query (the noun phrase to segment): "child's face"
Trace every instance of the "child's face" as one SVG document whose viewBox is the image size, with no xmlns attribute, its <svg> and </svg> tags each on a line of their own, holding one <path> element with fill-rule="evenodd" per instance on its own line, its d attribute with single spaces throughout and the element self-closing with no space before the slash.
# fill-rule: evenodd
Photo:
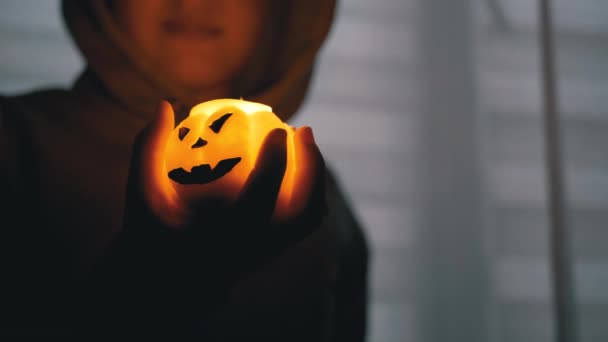
<svg viewBox="0 0 608 342">
<path fill-rule="evenodd" d="M 219 89 L 226 93 L 231 81 L 235 78 L 252 55 L 263 32 L 263 25 L 267 20 L 269 0 L 119 0 L 114 2 L 114 10 L 120 27 L 147 56 L 157 68 L 169 73 L 173 80 L 186 87 L 211 91 Z"/>
</svg>

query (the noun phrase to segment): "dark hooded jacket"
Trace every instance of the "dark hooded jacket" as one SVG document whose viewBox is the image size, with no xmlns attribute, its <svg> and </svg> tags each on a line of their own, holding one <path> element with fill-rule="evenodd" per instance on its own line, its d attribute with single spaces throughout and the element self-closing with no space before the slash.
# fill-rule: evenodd
<svg viewBox="0 0 608 342">
<path fill-rule="evenodd" d="M 62 11 L 68 29 L 85 60 L 85 68 L 69 89 L 41 89 L 13 96 L 0 97 L 0 186 L 1 192 L 0 264 L 3 284 L 0 299 L 0 334 L 55 335 L 81 333 L 84 325 L 92 335 L 113 332 L 95 305 L 79 305 L 87 296 L 96 297 L 103 287 L 83 289 L 78 276 L 90 271 L 121 233 L 127 178 L 134 138 L 151 119 L 160 99 L 175 98 L 177 121 L 181 120 L 191 106 L 205 100 L 170 82 L 152 69 L 145 59 L 118 30 L 104 0 L 63 0 Z M 366 329 L 368 252 L 363 233 L 331 170 L 331 160 L 327 160 L 326 188 L 329 213 L 321 228 L 233 287 L 220 308 L 205 316 L 205 331 L 200 334 L 215 340 L 315 341 L 363 341 Z M 272 51 L 261 49 L 265 55 L 256 56 L 235 85 L 234 90 L 250 100 L 268 104 L 286 121 L 296 112 L 305 98 L 318 52 L 330 29 L 336 4 L 326 0 L 294 0 L 278 3 L 276 17 L 281 19 L 281 34 Z M 158 297 L 168 297 L 173 294 L 159 292 Z M 95 324 L 86 321 L 88 317 L 95 317 Z M 112 310 L 122 311 L 119 305 Z"/>
</svg>

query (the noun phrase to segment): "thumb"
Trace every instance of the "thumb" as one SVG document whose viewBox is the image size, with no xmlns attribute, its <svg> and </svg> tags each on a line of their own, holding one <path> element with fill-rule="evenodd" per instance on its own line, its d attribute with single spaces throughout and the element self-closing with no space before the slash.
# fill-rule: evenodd
<svg viewBox="0 0 608 342">
<path fill-rule="evenodd" d="M 179 226 L 184 216 L 185 207 L 181 203 L 173 186 L 167 175 L 165 164 L 165 148 L 174 126 L 174 111 L 169 102 L 162 100 L 159 105 L 155 118 L 142 130 L 137 138 L 134 148 L 133 168 L 132 172 L 133 180 L 138 186 L 142 194 L 144 202 L 150 207 L 152 213 L 168 225 L 174 227 Z"/>
</svg>

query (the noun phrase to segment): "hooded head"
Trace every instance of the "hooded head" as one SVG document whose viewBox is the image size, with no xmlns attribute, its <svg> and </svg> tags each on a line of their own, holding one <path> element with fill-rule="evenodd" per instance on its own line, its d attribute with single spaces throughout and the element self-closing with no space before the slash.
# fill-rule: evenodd
<svg viewBox="0 0 608 342">
<path fill-rule="evenodd" d="M 87 65 L 88 73 L 99 79 L 114 97 L 132 110 L 152 113 L 161 99 L 168 99 L 184 111 L 198 103 L 220 97 L 233 97 L 268 104 L 284 121 L 292 116 L 303 102 L 309 86 L 316 56 L 327 36 L 334 16 L 335 0 L 198 0 L 194 1 L 154 0 L 62 0 L 62 9 L 65 22 Z"/>
</svg>

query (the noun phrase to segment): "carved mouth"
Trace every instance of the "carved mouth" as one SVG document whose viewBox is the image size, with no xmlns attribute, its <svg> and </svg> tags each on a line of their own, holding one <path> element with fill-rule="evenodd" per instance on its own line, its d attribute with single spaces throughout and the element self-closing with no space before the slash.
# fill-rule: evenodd
<svg viewBox="0 0 608 342">
<path fill-rule="evenodd" d="M 209 164 L 204 164 L 193 167 L 190 173 L 182 168 L 172 169 L 168 174 L 169 178 L 178 183 L 183 185 L 204 184 L 211 182 L 220 178 L 232 170 L 241 160 L 241 157 L 233 158 L 221 160 L 212 170 Z"/>
</svg>

